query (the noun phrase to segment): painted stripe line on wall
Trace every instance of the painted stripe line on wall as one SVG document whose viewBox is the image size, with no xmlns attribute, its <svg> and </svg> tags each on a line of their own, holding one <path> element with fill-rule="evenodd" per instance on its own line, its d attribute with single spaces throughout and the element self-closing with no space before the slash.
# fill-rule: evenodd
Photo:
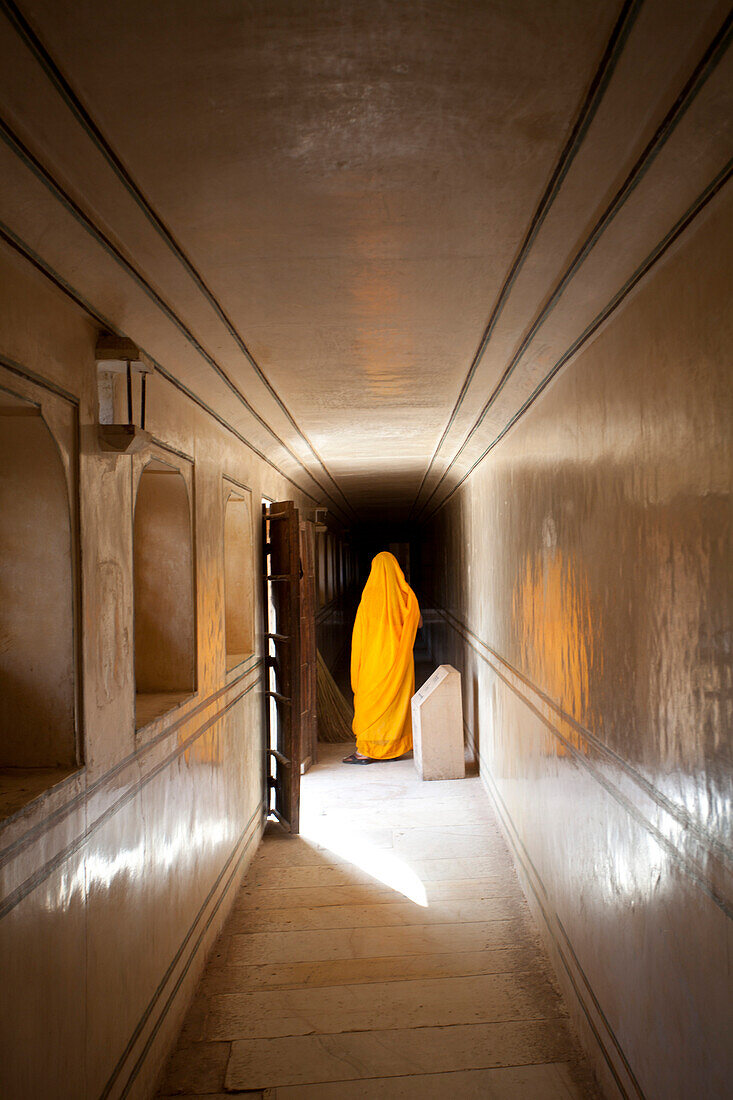
<svg viewBox="0 0 733 1100">
<path fill-rule="evenodd" d="M 296 454 L 267 421 L 254 407 L 226 371 L 206 349 L 168 302 L 160 295 L 131 260 L 127 258 L 70 195 L 48 169 L 43 165 L 6 121 L 0 118 L 0 137 L 19 159 L 97 243 L 126 273 L 179 331 L 256 421 L 283 449 L 342 514 L 343 509 Z"/>
<path fill-rule="evenodd" d="M 591 124 L 598 110 L 644 0 L 625 0 L 569 136 L 556 163 L 548 184 L 535 210 L 524 238 L 501 288 L 444 430 L 428 464 L 411 509 L 411 515 L 417 505 L 428 477 L 460 410 L 479 364 L 485 352 L 497 323 L 540 230 L 584 141 Z"/>
<path fill-rule="evenodd" d="M 355 514 L 343 491 L 326 466 L 324 460 L 300 427 L 256 360 L 233 322 L 173 233 L 143 192 L 92 116 L 18 6 L 11 0 L 0 0 L 0 6 L 11 24 L 25 43 L 71 113 L 104 158 L 123 186 L 158 234 L 185 269 L 227 330 L 296 433 L 305 443 L 348 508 Z"/>
<path fill-rule="evenodd" d="M 476 741 L 472 731 L 464 719 L 464 724 L 471 748 L 478 763 L 482 782 L 495 807 L 507 838 L 540 910 L 547 929 L 581 1008 L 606 1063 L 623 1097 L 628 1100 L 629 1093 L 620 1077 L 615 1061 L 600 1033 L 587 1002 L 589 998 L 622 1065 L 636 1100 L 644 1100 L 644 1094 L 621 1045 L 598 999 L 573 947 L 569 937 L 556 911 L 549 906 L 550 895 L 524 844 L 492 774 L 476 747 Z M 584 990 L 579 987 L 576 972 L 583 984 Z M 569 963 L 566 953 L 571 956 L 575 968 Z M 557 927 L 563 939 L 561 943 L 556 933 Z"/>
<path fill-rule="evenodd" d="M 0 869 L 33 843 L 42 835 L 57 824 L 112 781 L 126 768 L 142 758 L 147 751 L 178 731 L 200 713 L 240 684 L 243 680 L 262 666 L 262 658 L 257 658 L 254 663 L 228 684 L 208 697 L 157 734 L 143 743 L 77 794 L 0 851 Z M 26 807 L 2 822 L 2 829 L 23 814 Z M 83 775 L 86 768 L 82 767 L 66 779 L 65 784 Z"/>
<path fill-rule="evenodd" d="M 73 287 L 8 226 L 0 221 L 0 238 L 89 316 L 107 330 L 118 335 L 123 335 L 120 329 L 89 302 L 77 289 Z M 156 372 L 205 412 L 239 441 L 307 498 L 318 504 L 320 500 L 300 485 L 288 474 L 194 392 L 159 363 L 145 348 L 141 348 L 154 366 Z"/>
<path fill-rule="evenodd" d="M 489 666 L 493 672 L 560 742 L 573 759 L 585 769 L 600 786 L 618 802 L 635 822 L 648 832 L 665 852 L 687 876 L 728 918 L 733 919 L 733 903 L 721 893 L 715 884 L 707 879 L 696 863 L 677 848 L 634 804 L 619 788 L 604 775 L 599 770 L 527 697 L 499 668 L 468 639 L 464 638 L 467 643 Z"/>
<path fill-rule="evenodd" d="M 27 369 L 16 361 L 6 356 L 0 352 L 0 365 L 8 371 L 31 382 L 35 385 L 48 391 L 68 402 L 78 409 L 80 404 L 79 398 L 55 383 Z"/>
<path fill-rule="evenodd" d="M 234 869 L 201 932 L 207 931 L 257 833 L 253 832 L 247 840 L 247 834 L 256 820 L 264 811 L 260 804 L 253 813 L 241 833 L 199 909 L 141 1016 L 100 1095 L 100 1100 L 106 1100 L 113 1088 L 125 1064 L 143 1032 L 161 997 L 205 913 L 227 873 L 234 863 Z M 156 1024 L 152 1037 L 156 1035 L 172 1000 L 198 951 L 203 936 L 200 934 L 193 947 L 188 960 Z M 136 1064 L 127 1083 L 128 1089 L 137 1074 L 150 1045 L 150 1036 L 143 1053 Z M 244 841 L 244 847 L 235 863 L 236 855 Z"/>
<path fill-rule="evenodd" d="M 699 823 L 681 806 L 673 802 L 597 735 L 579 722 L 547 694 L 501 655 L 487 642 L 482 639 L 466 624 L 446 609 L 435 609 L 455 631 L 482 646 L 511 676 L 515 677 L 530 691 L 555 712 L 560 720 L 568 725 L 587 741 L 614 766 L 621 770 L 661 809 L 675 819 L 680 826 L 693 834 L 701 844 L 711 849 L 724 860 L 733 861 L 733 849 Z M 484 660 L 489 660 L 484 654 L 480 654 Z"/>
<path fill-rule="evenodd" d="M 241 699 L 252 691 L 258 685 L 252 684 L 244 689 L 201 727 L 182 742 L 167 756 L 138 781 L 127 788 L 124 794 L 106 810 L 74 840 L 48 861 L 10 893 L 0 904 L 0 920 L 6 916 L 30 893 L 34 890 L 65 862 L 85 845 L 92 835 L 155 778 L 183 754 L 206 732 L 222 719 Z"/>
<path fill-rule="evenodd" d="M 533 321 L 465 438 L 421 508 L 420 515 L 426 509 L 500 394 L 532 340 L 554 309 L 568 286 L 600 239 L 643 179 L 728 49 L 733 35 L 733 10 L 727 16 L 681 91 L 645 148 L 584 242 L 573 258 L 542 308 Z M 452 493 L 437 506 L 442 507 Z"/>
<path fill-rule="evenodd" d="M 622 287 L 576 339 L 557 361 L 509 420 L 504 427 L 472 464 L 467 471 L 434 508 L 424 522 L 429 522 L 451 499 L 478 467 L 523 416 L 564 366 L 583 348 L 654 266 L 665 254 L 730 180 L 733 173 L 733 158 L 722 169 L 671 229 L 639 266 Z"/>
<path fill-rule="evenodd" d="M 200 933 L 184 968 L 168 998 L 154 1026 L 142 1052 L 133 1069 L 123 1092 L 121 1098 L 127 1097 L 133 1084 L 139 1073 L 176 995 L 188 972 L 202 941 L 212 922 L 221 903 L 237 873 L 246 854 L 246 850 L 242 855 L 230 877 L 225 888 L 214 910 L 210 915 Z"/>
</svg>

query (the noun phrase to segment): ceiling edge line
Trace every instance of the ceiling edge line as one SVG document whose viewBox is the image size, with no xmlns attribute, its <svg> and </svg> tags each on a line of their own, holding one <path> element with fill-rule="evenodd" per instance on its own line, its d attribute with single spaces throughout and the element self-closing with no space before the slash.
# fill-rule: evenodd
<svg viewBox="0 0 733 1100">
<path fill-rule="evenodd" d="M 101 326 L 118 335 L 124 335 L 117 325 L 104 315 L 61 275 L 57 272 L 8 226 L 0 220 L 0 238 L 89 317 Z M 304 488 L 223 417 L 212 408 L 145 349 L 141 348 L 159 374 L 233 435 L 244 445 L 301 493 L 317 505 L 323 501 Z M 30 377 L 30 373 L 23 368 L 21 372 Z"/>
<path fill-rule="evenodd" d="M 138 269 L 114 244 L 70 195 L 53 175 L 27 147 L 6 121 L 0 118 L 0 137 L 6 144 L 56 199 L 89 234 L 139 286 L 150 299 L 179 331 L 254 418 L 317 485 L 321 491 L 341 512 L 345 511 L 260 413 L 252 405 L 227 373 L 206 349 L 173 308 L 161 296 Z"/>
<path fill-rule="evenodd" d="M 439 502 L 424 522 L 430 522 L 463 485 L 494 448 L 498 445 L 541 395 L 554 378 L 584 347 L 606 321 L 611 317 L 630 294 L 733 177 L 733 157 L 720 171 L 616 293 L 556 362 L 502 429 L 462 477 Z"/>
<path fill-rule="evenodd" d="M 733 35 L 733 11 L 730 11 L 642 152 L 584 242 L 557 283 L 552 293 L 535 317 L 466 436 L 421 508 L 417 518 L 424 512 L 484 419 L 496 399 L 506 384 L 532 340 L 557 305 L 565 290 L 582 266 L 588 256 L 644 177 L 728 49 Z"/>
<path fill-rule="evenodd" d="M 18 34 L 24 41 L 71 112 L 99 150 L 120 181 L 156 231 L 186 270 L 234 340 L 258 377 L 295 431 L 307 446 L 349 510 L 356 516 L 356 512 L 320 454 L 302 429 L 250 351 L 245 341 L 219 301 L 172 232 L 147 198 L 70 83 L 14 0 L 0 0 L 0 7 Z"/>
<path fill-rule="evenodd" d="M 417 506 L 423 489 L 439 453 L 453 425 L 488 345 L 494 330 L 535 241 L 560 191 L 571 166 L 582 146 L 591 124 L 599 108 L 644 0 L 625 0 L 584 98 L 568 137 L 555 164 L 548 183 L 532 216 L 528 228 L 502 285 L 444 430 L 435 448 L 421 482 L 410 515 Z"/>
</svg>

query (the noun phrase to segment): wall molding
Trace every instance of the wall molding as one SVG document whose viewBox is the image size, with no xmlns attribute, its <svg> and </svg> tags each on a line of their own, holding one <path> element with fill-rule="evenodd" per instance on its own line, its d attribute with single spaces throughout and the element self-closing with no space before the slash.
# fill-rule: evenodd
<svg viewBox="0 0 733 1100">
<path fill-rule="evenodd" d="M 232 394 L 247 410 L 254 419 L 283 449 L 339 511 L 344 511 L 341 506 L 263 416 L 257 411 L 231 377 L 203 345 L 177 312 L 161 295 L 138 268 L 114 243 L 70 194 L 53 174 L 27 146 L 7 122 L 0 118 L 0 138 L 25 166 L 46 188 L 59 204 L 65 208 L 73 218 L 143 291 L 225 384 Z"/>
<path fill-rule="evenodd" d="M 303 440 L 348 508 L 354 511 L 343 491 L 327 468 L 323 459 L 301 428 L 257 361 L 233 322 L 171 230 L 139 186 L 86 107 L 16 3 L 11 0 L 0 0 L 0 6 L 16 32 L 26 45 L 72 115 L 105 160 L 127 192 L 172 253 L 182 265 L 231 336 L 250 365 L 299 437 Z"/>
<path fill-rule="evenodd" d="M 150 739 L 140 742 L 133 751 L 109 768 L 70 800 L 58 807 L 50 814 L 32 826 L 18 838 L 0 849 L 0 869 L 41 835 L 66 817 L 88 798 L 100 791 L 120 774 L 124 769 L 137 761 L 145 752 L 177 731 L 191 719 L 218 700 L 263 663 L 262 659 L 255 656 L 254 662 L 234 679 L 198 703 L 184 714 L 168 724 Z M 0 823 L 0 836 L 12 824 L 33 812 L 33 808 L 53 790 L 57 790 L 71 784 L 86 772 L 86 768 L 82 767 L 53 787 Z"/>
<path fill-rule="evenodd" d="M 28 369 L 18 362 L 0 353 L 0 365 L 9 372 L 65 400 L 78 409 L 80 405 L 80 401 L 78 397 L 46 378 Z M 15 394 L 25 400 L 29 400 L 20 394 Z M 11 393 L 3 384 L 1 388 Z"/>
<path fill-rule="evenodd" d="M 426 509 L 484 419 L 535 336 L 552 312 L 566 289 L 598 242 L 640 183 L 728 49 L 733 35 L 733 12 L 729 12 L 670 108 L 635 163 L 567 267 L 527 330 L 466 436 L 422 506 L 418 518 Z M 729 161 L 642 263 L 624 285 L 562 356 L 518 412 L 510 420 L 503 431 L 471 466 L 468 471 L 432 511 L 429 518 L 442 508 L 497 443 L 542 391 L 556 373 L 580 348 L 618 306 L 730 177 L 732 169 Z"/>
<path fill-rule="evenodd" d="M 212 716 L 184 739 L 177 741 L 177 745 L 134 782 L 125 787 L 124 792 L 109 805 L 80 833 L 6 895 L 0 902 L 0 921 L 6 916 L 57 869 L 84 846 L 95 832 L 121 809 L 136 797 L 139 792 L 185 753 L 210 729 L 215 725 L 247 695 L 257 687 L 260 681 L 258 677 L 240 690 Z M 139 765 L 141 759 L 155 744 L 174 733 L 192 717 L 202 706 L 169 727 L 112 768 L 96 781 L 11 845 L 2 853 L 4 864 L 14 858 L 49 829 L 82 804 L 88 804 L 91 796 L 103 794 L 105 785 L 114 790 L 118 787 L 113 781 L 126 766 Z M 234 685 L 228 685 L 223 691 L 229 691 Z"/>
<path fill-rule="evenodd" d="M 435 507 L 427 518 L 426 522 L 433 518 L 448 502 L 534 403 L 565 365 L 590 341 L 649 272 L 730 180 L 733 175 L 733 159 L 727 163 L 664 237 L 647 256 L 624 284 L 560 357 L 508 421 L 505 426 L 474 461 L 466 472 Z M 435 486 L 436 491 L 444 477 Z"/>
<path fill-rule="evenodd" d="M 197 912 L 141 1016 L 100 1095 L 100 1100 L 107 1100 L 139 1043 L 151 1018 L 154 1014 L 190 943 L 198 929 L 194 943 L 147 1037 L 137 1058 L 129 1071 L 120 1097 L 126 1097 L 144 1065 L 147 1056 L 192 965 L 197 958 L 202 943 L 240 871 L 253 841 L 259 840 L 261 830 L 254 827 L 263 817 L 263 805 L 259 804 L 244 827 Z M 215 903 L 211 904 L 225 876 L 226 881 Z"/>
<path fill-rule="evenodd" d="M 125 335 L 114 323 L 89 302 L 84 295 L 69 283 L 5 223 L 0 220 L 0 239 L 67 297 L 92 320 L 103 328 L 118 335 Z M 143 348 L 155 371 L 159 375 L 208 415 L 309 500 L 319 505 L 319 500 L 301 486 L 287 473 L 193 391 L 168 370 L 153 356 Z M 70 396 L 78 405 L 78 398 Z"/>
<path fill-rule="evenodd" d="M 411 514 L 417 506 L 425 484 L 466 396 L 476 371 L 490 341 L 494 329 L 541 228 L 583 143 L 604 96 L 644 0 L 625 0 L 606 44 L 605 49 L 547 185 L 534 212 L 522 242 L 499 292 L 445 428 L 428 464 L 411 509 Z"/>
<path fill-rule="evenodd" d="M 564 750 L 606 790 L 640 826 L 644 828 L 694 885 L 710 899 L 729 919 L 733 919 L 733 901 L 720 887 L 721 881 L 730 880 L 730 853 L 727 847 L 709 833 L 611 749 L 597 736 L 580 724 L 457 618 L 442 608 L 435 608 L 444 620 L 491 669 L 495 674 L 562 745 Z M 691 837 L 698 847 L 694 857 L 682 850 L 662 829 L 673 832 L 663 815 L 668 816 Z M 638 794 L 631 788 L 625 790 L 600 769 L 590 756 L 591 749 L 609 766 L 619 771 L 637 786 Z M 574 742 L 579 735 L 587 746 L 583 752 Z M 651 820 L 656 811 L 657 821 Z"/>
<path fill-rule="evenodd" d="M 464 721 L 468 744 L 479 766 L 479 777 L 494 808 L 511 851 L 535 914 L 541 921 L 585 1020 L 591 1037 L 623 1100 L 645 1100 L 644 1095 L 612 1026 L 605 1014 L 558 915 L 550 903 L 550 895 L 524 844 L 492 774 L 477 746 L 475 737 L 468 723 Z"/>
<path fill-rule="evenodd" d="M 337 616 L 342 614 L 341 602 L 338 596 L 334 596 L 329 602 L 325 604 L 316 612 L 315 619 L 316 624 L 320 625 Z"/>
</svg>

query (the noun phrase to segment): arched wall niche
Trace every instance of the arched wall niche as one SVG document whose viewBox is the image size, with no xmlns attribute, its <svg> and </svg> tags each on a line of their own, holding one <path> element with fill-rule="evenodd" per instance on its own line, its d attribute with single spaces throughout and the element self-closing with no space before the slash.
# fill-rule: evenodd
<svg viewBox="0 0 733 1100">
<path fill-rule="evenodd" d="M 9 798 L 23 804 L 79 765 L 76 712 L 75 589 L 75 524 L 67 477 L 75 453 L 76 409 L 62 399 L 44 394 L 38 386 L 23 380 L 26 397 L 0 387 L 0 761 L 6 797 L 0 797 L 0 813 L 14 811 Z M 19 769 L 36 769 L 19 781 Z M 61 443 L 47 421 L 47 415 L 61 435 Z"/>
<path fill-rule="evenodd" d="M 196 691 L 196 636 L 194 547 L 189 488 L 190 470 L 186 469 L 187 478 L 180 467 L 156 455 L 145 460 L 139 475 L 134 510 L 133 545 L 136 717 L 136 728 L 139 729 L 190 697 Z"/>
<path fill-rule="evenodd" d="M 225 616 L 224 628 L 226 672 L 230 671 L 253 654 L 255 647 L 254 622 L 254 552 L 252 518 L 251 491 L 225 479 L 224 484 L 224 564 Z"/>
</svg>

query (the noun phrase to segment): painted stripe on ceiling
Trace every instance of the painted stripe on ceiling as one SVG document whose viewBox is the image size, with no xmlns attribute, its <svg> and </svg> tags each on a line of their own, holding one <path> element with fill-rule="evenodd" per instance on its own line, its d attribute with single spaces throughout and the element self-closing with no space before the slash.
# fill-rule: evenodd
<svg viewBox="0 0 733 1100">
<path fill-rule="evenodd" d="M 175 326 L 254 418 L 276 441 L 318 487 L 324 495 L 343 514 L 343 509 L 295 453 L 252 405 L 227 373 L 205 348 L 172 307 L 163 299 L 131 261 L 121 252 L 30 150 L 4 119 L 0 118 L 0 137 L 13 152 L 108 255 L 112 257 Z"/>
<path fill-rule="evenodd" d="M 422 506 L 418 517 L 422 515 L 458 460 L 517 366 L 522 356 L 542 325 L 555 308 L 565 290 L 602 236 L 646 174 L 726 52 L 733 37 L 733 11 L 731 11 L 708 46 L 698 64 L 645 148 L 557 284 L 550 297 L 535 318 L 464 440 Z M 439 507 L 452 495 L 453 490 L 442 501 Z M 636 272 L 632 279 L 637 281 Z"/>
<path fill-rule="evenodd" d="M 84 296 L 57 272 L 8 226 L 0 221 L 0 238 L 11 248 L 19 254 L 50 282 L 102 327 L 118 335 L 123 335 L 117 326 L 88 301 Z M 145 349 L 141 348 L 159 374 L 239 440 L 245 446 L 307 498 L 317 504 L 322 502 L 297 482 L 194 392 L 169 371 Z"/>
<path fill-rule="evenodd" d="M 573 358 L 634 289 L 637 285 L 720 191 L 724 188 L 733 175 L 733 160 L 732 158 L 636 270 L 623 286 L 564 353 L 498 434 L 473 463 L 465 474 L 435 507 L 425 521 L 431 520 L 450 500 L 494 448 L 522 417 L 563 367 Z"/>
<path fill-rule="evenodd" d="M 346 505 L 355 515 L 354 510 L 317 450 L 300 427 L 256 360 L 233 322 L 173 233 L 149 201 L 84 104 L 16 3 L 11 0 L 0 0 L 0 8 L 33 55 L 73 115 L 103 156 L 127 191 L 153 227 L 182 265 L 211 306 L 232 337 L 246 359 L 298 435 L 303 440 Z"/>
<path fill-rule="evenodd" d="M 598 110 L 644 0 L 625 0 L 569 136 L 561 152 L 546 188 L 533 215 L 523 240 L 501 288 L 444 430 L 428 464 L 411 509 L 412 515 L 435 462 L 462 406 L 478 366 L 485 352 L 496 325 L 539 232 L 583 143 L 592 122 Z"/>
<path fill-rule="evenodd" d="M 65 400 L 78 409 L 80 402 L 78 397 L 55 383 L 25 368 L 18 362 L 0 353 L 0 365 L 8 371 L 22 378 L 32 382 L 37 386 L 44 389 Z M 23 396 L 21 399 L 25 401 L 30 400 Z"/>
</svg>

